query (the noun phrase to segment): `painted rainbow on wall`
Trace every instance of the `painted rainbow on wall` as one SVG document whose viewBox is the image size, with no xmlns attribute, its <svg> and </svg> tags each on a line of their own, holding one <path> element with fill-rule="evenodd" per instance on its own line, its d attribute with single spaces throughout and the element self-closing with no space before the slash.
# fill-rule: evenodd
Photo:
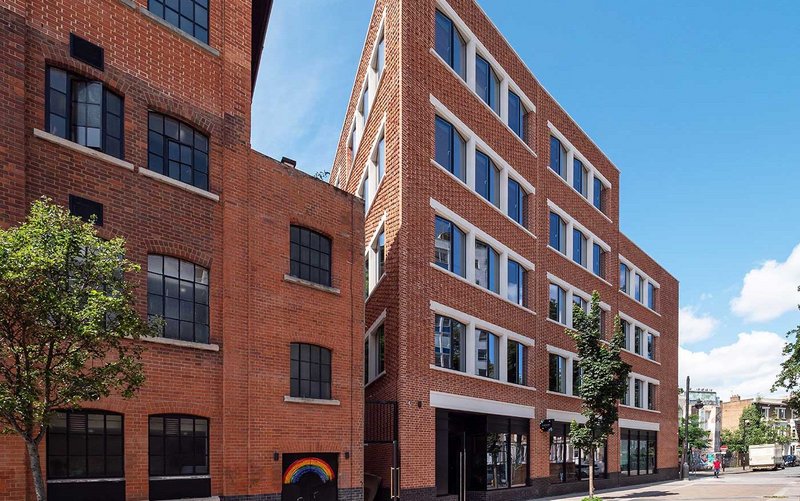
<svg viewBox="0 0 800 501">
<path fill-rule="evenodd" d="M 309 473 L 317 475 L 324 483 L 333 480 L 335 477 L 333 470 L 327 462 L 319 458 L 313 457 L 307 457 L 295 461 L 287 468 L 282 479 L 284 484 L 297 484 L 303 476 Z"/>
</svg>

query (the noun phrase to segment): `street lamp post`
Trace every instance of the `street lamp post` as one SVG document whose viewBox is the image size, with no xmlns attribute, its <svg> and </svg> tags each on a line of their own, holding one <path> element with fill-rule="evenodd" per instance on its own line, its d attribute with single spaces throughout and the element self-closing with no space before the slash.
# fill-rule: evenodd
<svg viewBox="0 0 800 501">
<path fill-rule="evenodd" d="M 749 425 L 751 421 L 749 419 L 745 419 L 744 423 L 743 432 L 743 439 L 744 457 L 742 461 L 742 467 L 744 471 L 746 468 L 746 464 L 745 460 L 748 458 L 749 452 L 749 447 L 747 443 L 747 430 Z"/>
<path fill-rule="evenodd" d="M 685 400 L 685 411 L 684 434 L 684 441 L 680 467 L 681 479 L 688 478 L 687 458 L 688 440 L 689 418 L 689 401 L 690 379 L 688 375 L 686 379 Z"/>
</svg>

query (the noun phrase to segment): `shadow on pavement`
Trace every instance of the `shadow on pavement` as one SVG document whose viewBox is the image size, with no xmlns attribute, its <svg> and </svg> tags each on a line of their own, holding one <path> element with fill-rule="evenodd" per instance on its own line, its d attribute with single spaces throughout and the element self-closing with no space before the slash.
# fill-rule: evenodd
<svg viewBox="0 0 800 501">
<path fill-rule="evenodd" d="M 631 493 L 623 496 L 614 496 L 613 499 L 627 499 L 656 498 L 677 495 L 673 492 L 657 491 L 648 491 L 644 492 Z"/>
</svg>

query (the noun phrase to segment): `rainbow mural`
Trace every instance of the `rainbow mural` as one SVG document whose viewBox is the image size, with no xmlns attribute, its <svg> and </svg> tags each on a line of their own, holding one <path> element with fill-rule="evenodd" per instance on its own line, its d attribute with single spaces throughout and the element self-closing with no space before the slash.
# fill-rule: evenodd
<svg viewBox="0 0 800 501">
<path fill-rule="evenodd" d="M 331 481 L 335 478 L 334 472 L 328 462 L 316 457 L 306 457 L 294 461 L 285 471 L 283 478 L 283 484 L 295 484 L 299 483 L 300 479 L 307 474 L 315 474 L 321 479 L 323 483 Z"/>
</svg>

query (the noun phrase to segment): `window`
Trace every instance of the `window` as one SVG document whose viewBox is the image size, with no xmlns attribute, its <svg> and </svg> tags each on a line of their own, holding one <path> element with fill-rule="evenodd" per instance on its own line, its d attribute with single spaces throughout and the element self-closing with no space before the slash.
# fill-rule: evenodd
<svg viewBox="0 0 800 501">
<path fill-rule="evenodd" d="M 508 261 L 508 282 L 507 299 L 519 305 L 524 306 L 527 298 L 525 293 L 526 271 L 520 264 L 510 259 Z"/>
<path fill-rule="evenodd" d="M 61 479 L 124 478 L 123 454 L 123 415 L 87 410 L 85 411 L 56 411 L 47 428 L 47 480 Z"/>
<path fill-rule="evenodd" d="M 385 171 L 385 137 L 382 136 L 377 145 L 374 161 L 376 166 L 377 176 L 377 184 L 379 185 L 383 178 Z"/>
<path fill-rule="evenodd" d="M 365 203 L 365 214 L 367 213 L 371 204 L 372 199 L 369 187 L 370 183 L 368 172 L 362 184 L 361 189 L 361 195 Z"/>
<path fill-rule="evenodd" d="M 573 360 L 572 365 L 572 396 L 580 396 L 580 387 L 582 374 L 582 370 L 578 360 Z"/>
<path fill-rule="evenodd" d="M 209 17 L 208 13 L 209 9 L 208 0 L 181 0 L 180 3 L 176 0 L 148 0 L 148 10 L 157 16 L 165 20 L 170 24 L 199 40 L 208 45 Z"/>
<path fill-rule="evenodd" d="M 602 212 L 605 212 L 604 196 L 605 186 L 599 178 L 595 177 L 593 183 L 594 183 L 593 198 L 593 205 Z"/>
<path fill-rule="evenodd" d="M 630 377 L 625 383 L 626 390 L 623 396 L 621 404 L 624 405 L 630 405 Z"/>
<path fill-rule="evenodd" d="M 365 338 L 365 368 L 364 383 L 367 384 L 379 376 L 384 372 L 384 324 L 379 326 Z"/>
<path fill-rule="evenodd" d="M 466 370 L 466 361 L 463 355 L 466 347 L 465 341 L 466 331 L 466 326 L 459 322 L 448 317 L 436 315 L 434 332 L 435 340 L 435 365 L 439 367 L 465 372 Z"/>
<path fill-rule="evenodd" d="M 379 279 L 383 276 L 384 272 L 385 252 L 385 232 L 381 231 L 379 235 L 373 248 L 376 254 L 377 258 L 377 278 Z"/>
<path fill-rule="evenodd" d="M 582 481 L 588 480 L 589 464 L 590 459 L 588 454 L 573 445 L 570 436 L 570 423 L 562 422 L 555 422 L 550 433 L 550 451 L 549 458 L 550 466 L 549 479 L 551 484 Z M 606 445 L 596 448 L 593 460 L 594 466 L 595 478 L 607 478 L 606 467 L 607 463 Z"/>
<path fill-rule="evenodd" d="M 566 255 L 567 251 L 566 246 L 566 230 L 567 226 L 565 221 L 557 214 L 553 212 L 550 212 L 550 226 L 549 245 L 556 250 Z"/>
<path fill-rule="evenodd" d="M 366 128 L 366 124 L 370 110 L 369 105 L 369 84 L 367 83 L 364 88 L 363 93 L 361 99 L 361 104 L 360 108 L 362 119 L 362 129 Z"/>
<path fill-rule="evenodd" d="M 490 246 L 480 241 L 476 240 L 475 249 L 475 279 L 477 284 L 494 292 L 499 294 L 499 254 Z"/>
<path fill-rule="evenodd" d="M 509 178 L 508 181 L 508 214 L 511 219 L 524 226 L 525 191 L 521 187 L 519 183 Z"/>
<path fill-rule="evenodd" d="M 123 99 L 103 86 L 102 82 L 89 80 L 57 68 L 47 67 L 46 121 L 45 128 L 49 133 L 118 158 L 123 158 Z"/>
<path fill-rule="evenodd" d="M 382 75 L 385 65 L 385 37 L 384 33 L 381 33 L 377 46 L 375 61 L 373 68 L 377 75 L 377 81 L 379 81 Z"/>
<path fill-rule="evenodd" d="M 435 159 L 437 163 L 446 169 L 462 181 L 466 183 L 466 142 L 459 132 L 448 122 L 437 116 L 436 118 L 435 155 Z"/>
<path fill-rule="evenodd" d="M 209 190 L 209 175 L 208 138 L 188 125 L 161 114 L 150 112 L 148 123 L 148 169 L 158 173 L 204 190 Z"/>
<path fill-rule="evenodd" d="M 566 360 L 564 357 L 554 354 L 549 354 L 549 390 L 554 392 L 566 394 L 567 390 Z"/>
<path fill-rule="evenodd" d="M 148 316 L 152 318 L 163 317 L 164 321 L 162 335 L 167 338 L 202 343 L 209 343 L 209 270 L 191 262 L 168 256 L 156 255 L 148 255 Z"/>
<path fill-rule="evenodd" d="M 643 302 L 644 282 L 642 277 L 637 273 L 635 273 L 634 290 L 634 297 L 638 302 Z"/>
<path fill-rule="evenodd" d="M 580 160 L 574 157 L 573 162 L 573 188 L 585 197 L 588 197 L 588 171 Z"/>
<path fill-rule="evenodd" d="M 778 415 L 778 419 L 783 420 L 787 419 L 786 418 L 786 409 L 784 408 L 779 408 L 777 409 Z"/>
<path fill-rule="evenodd" d="M 634 406 L 638 408 L 643 408 L 642 397 L 643 399 L 642 391 L 642 387 L 644 382 L 638 379 L 634 379 Z"/>
<path fill-rule="evenodd" d="M 466 239 L 464 232 L 459 229 L 456 225 L 447 220 L 437 216 L 435 223 L 435 263 L 439 266 L 460 276 L 465 277 L 466 263 L 465 243 Z"/>
<path fill-rule="evenodd" d="M 630 275 L 630 271 L 628 267 L 625 263 L 620 263 L 620 290 L 626 293 L 629 293 L 629 289 L 628 280 Z"/>
<path fill-rule="evenodd" d="M 586 299 L 583 298 L 575 294 L 573 294 L 572 299 L 573 299 L 573 303 L 579 307 L 582 310 L 587 313 L 588 313 L 589 305 Z"/>
<path fill-rule="evenodd" d="M 525 110 L 518 95 L 511 91 L 508 91 L 508 118 L 509 126 L 523 141 L 525 137 L 524 122 Z"/>
<path fill-rule="evenodd" d="M 647 305 L 651 310 L 655 310 L 656 302 L 656 288 L 653 283 L 648 281 L 647 284 Z"/>
<path fill-rule="evenodd" d="M 290 228 L 290 274 L 295 277 L 326 286 L 331 286 L 331 240 L 324 236 L 312 230 L 292 224 Z"/>
<path fill-rule="evenodd" d="M 436 17 L 435 49 L 437 53 L 462 79 L 466 81 L 466 44 L 463 38 L 451 20 L 437 9 Z"/>
<path fill-rule="evenodd" d="M 494 379 L 499 379 L 499 338 L 495 335 L 489 332 L 480 329 L 476 331 L 477 337 L 476 343 L 477 347 L 476 360 L 476 365 L 477 375 Z"/>
<path fill-rule="evenodd" d="M 551 283 L 549 287 L 549 318 L 562 324 L 566 324 L 566 291 L 557 285 Z"/>
<path fill-rule="evenodd" d="M 573 229 L 573 261 L 586 268 L 587 264 L 587 238 L 579 229 Z"/>
<path fill-rule="evenodd" d="M 648 393 L 647 400 L 647 408 L 650 410 L 656 410 L 656 391 L 657 385 L 651 383 L 647 383 L 647 389 Z"/>
<path fill-rule="evenodd" d="M 595 243 L 593 246 L 593 273 L 601 278 L 605 278 L 605 252 L 600 245 Z"/>
<path fill-rule="evenodd" d="M 647 358 L 651 360 L 655 360 L 655 336 L 651 333 L 648 332 L 647 337 Z"/>
<path fill-rule="evenodd" d="M 490 158 L 480 151 L 476 151 L 475 160 L 475 188 L 478 193 L 498 208 L 500 204 L 500 172 Z"/>
<path fill-rule="evenodd" d="M 634 330 L 635 334 L 634 339 L 635 346 L 634 347 L 634 353 L 641 355 L 643 354 L 642 348 L 643 350 L 643 339 L 644 331 L 637 326 Z"/>
<path fill-rule="evenodd" d="M 518 342 L 509 340 L 507 343 L 507 382 L 520 385 L 526 385 L 526 349 L 524 345 Z"/>
<path fill-rule="evenodd" d="M 631 345 L 630 338 L 630 323 L 624 319 L 620 319 L 620 323 L 621 329 L 624 335 L 624 348 L 629 350 Z"/>
<path fill-rule="evenodd" d="M 657 473 L 656 466 L 657 444 L 657 432 L 622 428 L 620 430 L 620 469 L 622 475 L 643 475 Z"/>
<path fill-rule="evenodd" d="M 551 135 L 550 142 L 550 168 L 566 180 L 567 177 L 567 154 L 566 150 L 560 141 Z"/>
<path fill-rule="evenodd" d="M 70 194 L 69 197 L 69 211 L 71 215 L 79 217 L 83 222 L 91 222 L 98 226 L 103 226 L 103 204 L 84 198 Z"/>
<path fill-rule="evenodd" d="M 321 399 L 331 399 L 331 350 L 311 344 L 291 343 L 291 363 L 290 386 L 290 396 L 302 398 Z"/>
<path fill-rule="evenodd" d="M 208 419 L 186 415 L 156 415 L 149 417 L 149 476 L 172 476 L 209 475 Z"/>
<path fill-rule="evenodd" d="M 478 55 L 476 57 L 476 67 L 475 71 L 476 83 L 476 92 L 479 96 L 496 114 L 500 115 L 500 80 L 492 67 L 485 59 Z"/>
</svg>

